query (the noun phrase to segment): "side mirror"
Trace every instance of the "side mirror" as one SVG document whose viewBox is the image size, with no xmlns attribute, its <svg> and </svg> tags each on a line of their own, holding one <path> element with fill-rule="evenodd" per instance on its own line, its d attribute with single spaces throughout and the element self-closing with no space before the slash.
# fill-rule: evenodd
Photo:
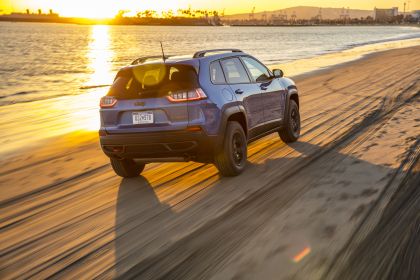
<svg viewBox="0 0 420 280">
<path fill-rule="evenodd" d="M 282 70 L 278 69 L 273 69 L 273 71 L 272 71 L 275 78 L 280 78 L 284 76 L 284 74 Z"/>
</svg>

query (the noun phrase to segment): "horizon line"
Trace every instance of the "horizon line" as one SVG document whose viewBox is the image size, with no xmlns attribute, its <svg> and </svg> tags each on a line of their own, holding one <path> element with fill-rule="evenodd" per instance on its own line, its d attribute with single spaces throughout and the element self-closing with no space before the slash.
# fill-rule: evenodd
<svg viewBox="0 0 420 280">
<path fill-rule="evenodd" d="M 74 15 L 72 16 L 61 16 L 60 13 L 49 8 L 44 9 L 39 8 L 35 9 L 23 9 L 6 11 L 9 13 L 1 13 L 1 12 L 6 10 L 0 8 L 0 15 L 10 15 L 14 13 L 23 14 L 27 14 L 27 10 L 29 11 L 29 15 L 38 15 L 40 10 L 42 12 L 41 15 L 45 15 L 56 14 L 64 18 L 75 18 L 98 19 L 113 19 L 118 15 L 119 11 L 117 11 L 113 17 L 94 18 L 88 17 L 83 17 Z M 254 11 L 253 14 L 265 13 L 269 13 L 288 9 L 297 8 L 307 8 L 330 9 L 342 9 L 347 10 L 370 11 L 374 11 L 377 7 L 375 6 L 371 9 L 366 9 L 346 7 L 316 6 L 310 6 L 300 5 L 298 6 L 292 6 L 279 9 L 269 10 Z M 178 8 L 180 9 L 172 9 L 164 10 L 158 13 L 170 12 L 168 11 L 189 11 L 202 11 L 223 13 L 224 9 L 193 9 L 192 10 L 190 6 L 188 9 Z M 156 11 L 152 9 L 133 10 L 124 10 L 125 13 L 137 13 L 147 11 Z M 223 14 L 223 16 L 227 16 L 242 15 L 250 14 L 253 12 L 239 12 L 235 13 Z M 394 7 L 382 8 L 377 9 L 387 9 L 396 8 L 400 9 L 400 6 L 392 6 Z M 406 11 L 406 13 L 417 11 L 414 9 L 412 10 Z M 44 13 L 45 10 L 48 13 Z M 50 10 L 53 13 L 49 13 Z"/>
</svg>

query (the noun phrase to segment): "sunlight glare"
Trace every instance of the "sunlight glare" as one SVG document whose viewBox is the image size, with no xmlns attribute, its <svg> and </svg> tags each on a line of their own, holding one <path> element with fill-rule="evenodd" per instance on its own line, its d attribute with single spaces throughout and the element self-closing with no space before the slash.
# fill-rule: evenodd
<svg viewBox="0 0 420 280">
<path fill-rule="evenodd" d="M 112 80 L 111 63 L 113 55 L 112 51 L 110 47 L 109 32 L 109 26 L 103 25 L 93 25 L 92 28 L 92 35 L 91 43 L 89 48 L 90 50 L 88 56 L 90 63 L 90 67 L 93 73 L 90 77 L 89 86 L 94 86 L 107 84 Z"/>
<path fill-rule="evenodd" d="M 98 111 L 99 107 L 99 101 L 102 96 L 106 94 L 108 87 L 93 87 L 105 85 L 112 83 L 113 79 L 112 64 L 111 64 L 114 54 L 110 46 L 109 30 L 110 26 L 94 25 L 91 32 L 91 41 L 88 54 L 89 63 L 92 73 L 88 81 L 84 86 L 93 88 L 86 93 L 80 95 L 75 98 L 74 106 L 72 115 L 75 126 L 85 130 L 95 131 L 99 129 L 100 120 Z"/>
</svg>

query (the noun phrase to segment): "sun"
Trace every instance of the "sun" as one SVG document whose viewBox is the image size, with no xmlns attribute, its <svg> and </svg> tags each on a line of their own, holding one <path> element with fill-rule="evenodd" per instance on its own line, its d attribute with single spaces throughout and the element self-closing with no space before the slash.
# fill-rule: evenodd
<svg viewBox="0 0 420 280">
<path fill-rule="evenodd" d="M 74 0 L 70 1 L 64 0 L 57 0 L 55 1 L 49 2 L 49 5 L 43 5 L 43 8 L 51 8 L 61 16 L 66 17 L 76 17 L 96 19 L 111 18 L 115 17 L 120 10 L 125 11 L 129 15 L 134 16 L 138 11 L 147 10 L 155 10 L 159 15 L 162 11 L 171 10 L 176 11 L 177 9 L 182 7 L 187 8 L 188 6 L 186 0 L 173 1 L 155 0 L 140 1 L 114 0 Z M 42 1 L 38 0 L 39 5 L 44 3 Z"/>
<path fill-rule="evenodd" d="M 120 9 L 117 1 L 100 1 L 78 0 L 74 0 L 70 1 L 57 1 L 55 10 L 62 16 L 73 16 L 87 18 L 112 18 L 117 14 Z"/>
</svg>

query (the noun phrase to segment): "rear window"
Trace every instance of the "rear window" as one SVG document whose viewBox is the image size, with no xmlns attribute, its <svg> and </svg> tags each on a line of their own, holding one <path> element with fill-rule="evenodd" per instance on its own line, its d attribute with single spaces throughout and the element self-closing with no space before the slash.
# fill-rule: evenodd
<svg viewBox="0 0 420 280">
<path fill-rule="evenodd" d="M 118 99 L 128 99 L 149 98 L 166 96 L 174 92 L 193 89 L 198 87 L 198 83 L 196 71 L 192 66 L 186 65 L 175 65 L 165 64 L 150 64 L 142 65 L 131 68 L 121 70 L 117 75 L 107 95 L 116 97 Z"/>
</svg>

